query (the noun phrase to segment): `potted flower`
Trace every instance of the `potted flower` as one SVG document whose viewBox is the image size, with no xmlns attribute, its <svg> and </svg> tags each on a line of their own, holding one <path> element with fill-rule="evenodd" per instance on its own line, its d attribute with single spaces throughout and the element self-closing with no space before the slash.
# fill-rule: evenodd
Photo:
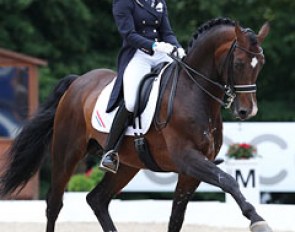
<svg viewBox="0 0 295 232">
<path fill-rule="evenodd" d="M 88 192 L 89 192 L 102 180 L 104 173 L 104 172 L 97 168 L 92 168 L 85 173 L 78 173 L 76 174 L 71 177 L 67 186 L 67 190 L 64 195 L 64 199 L 67 200 L 79 201 L 81 199 L 85 199 Z"/>
<path fill-rule="evenodd" d="M 247 199 L 251 201 L 252 203 L 257 204 L 260 202 L 259 181 L 258 174 L 259 176 L 259 165 L 257 157 L 258 157 L 257 153 L 257 149 L 254 145 L 246 143 L 235 143 L 230 145 L 225 155 L 228 159 L 226 161 L 226 171 L 235 178 L 239 185 L 241 191 Z M 233 202 L 232 197 L 227 194 L 226 199 L 227 202 Z"/>
<path fill-rule="evenodd" d="M 88 192 L 92 190 L 102 179 L 104 174 L 104 172 L 97 168 L 93 168 L 91 169 L 85 173 L 80 173 L 73 175 L 69 181 L 67 188 L 68 191 L 73 192 Z"/>
<path fill-rule="evenodd" d="M 257 156 L 257 151 L 256 147 L 250 144 L 246 143 L 235 143 L 231 145 L 230 145 L 226 154 L 227 157 L 231 159 L 245 159 L 256 158 Z"/>
</svg>

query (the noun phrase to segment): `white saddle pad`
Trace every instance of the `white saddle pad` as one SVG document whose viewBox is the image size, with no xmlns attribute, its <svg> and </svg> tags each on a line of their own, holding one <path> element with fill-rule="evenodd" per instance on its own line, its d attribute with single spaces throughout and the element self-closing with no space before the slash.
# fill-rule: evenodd
<svg viewBox="0 0 295 232">
<path fill-rule="evenodd" d="M 111 112 L 106 114 L 106 110 L 110 95 L 114 85 L 116 77 L 112 82 L 105 87 L 98 98 L 93 111 L 91 120 L 93 128 L 94 128 L 100 132 L 109 133 L 115 115 L 118 109 L 118 107 Z M 150 96 L 145 109 L 141 116 L 141 129 L 138 128 L 138 117 L 136 120 L 136 128 L 131 127 L 133 126 L 128 127 L 125 134 L 130 136 L 134 136 L 136 134 L 146 134 L 149 129 L 153 119 L 154 115 L 158 96 L 161 77 L 163 72 L 169 65 L 168 63 L 161 71 L 158 77 L 154 81 Z"/>
</svg>

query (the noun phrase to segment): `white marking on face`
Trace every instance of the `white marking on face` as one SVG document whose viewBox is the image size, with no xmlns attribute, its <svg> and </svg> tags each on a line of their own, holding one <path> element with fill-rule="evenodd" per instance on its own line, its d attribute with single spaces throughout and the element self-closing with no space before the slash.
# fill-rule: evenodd
<svg viewBox="0 0 295 232">
<path fill-rule="evenodd" d="M 256 57 L 253 57 L 251 63 L 251 65 L 254 69 L 258 63 L 258 61 Z"/>
<path fill-rule="evenodd" d="M 258 102 L 254 101 L 253 95 L 251 95 L 252 104 L 253 106 L 252 111 L 250 115 L 252 117 L 256 115 L 258 111 L 257 103 Z"/>
</svg>

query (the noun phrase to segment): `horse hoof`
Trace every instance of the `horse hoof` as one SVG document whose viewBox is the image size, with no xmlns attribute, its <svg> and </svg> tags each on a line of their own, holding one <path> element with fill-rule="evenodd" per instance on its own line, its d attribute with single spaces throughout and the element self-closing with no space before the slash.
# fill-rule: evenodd
<svg viewBox="0 0 295 232">
<path fill-rule="evenodd" d="M 273 232 L 273 231 L 268 225 L 265 221 L 260 221 L 256 222 L 251 225 L 250 224 L 250 228 L 251 232 Z"/>
</svg>

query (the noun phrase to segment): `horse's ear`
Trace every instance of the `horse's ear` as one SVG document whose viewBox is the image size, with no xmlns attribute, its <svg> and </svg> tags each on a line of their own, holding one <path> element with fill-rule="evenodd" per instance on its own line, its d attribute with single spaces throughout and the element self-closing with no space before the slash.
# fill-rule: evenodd
<svg viewBox="0 0 295 232">
<path fill-rule="evenodd" d="M 241 43 L 239 44 L 244 44 L 246 41 L 246 39 L 241 27 L 240 28 L 239 22 L 236 22 L 235 25 L 235 30 L 237 42 Z"/>
<path fill-rule="evenodd" d="M 257 36 L 258 43 L 261 44 L 269 33 L 270 29 L 270 25 L 269 22 L 268 22 L 264 23 L 264 24 L 259 31 L 258 35 Z"/>
</svg>

